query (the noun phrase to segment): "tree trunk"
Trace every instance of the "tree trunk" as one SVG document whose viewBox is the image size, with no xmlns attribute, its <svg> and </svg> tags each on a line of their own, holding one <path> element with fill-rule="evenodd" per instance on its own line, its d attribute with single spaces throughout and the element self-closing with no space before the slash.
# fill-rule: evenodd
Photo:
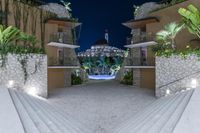
<svg viewBox="0 0 200 133">
<path fill-rule="evenodd" d="M 175 39 L 172 39 L 171 45 L 173 50 L 177 49 L 176 48 L 176 44 Z"/>
</svg>

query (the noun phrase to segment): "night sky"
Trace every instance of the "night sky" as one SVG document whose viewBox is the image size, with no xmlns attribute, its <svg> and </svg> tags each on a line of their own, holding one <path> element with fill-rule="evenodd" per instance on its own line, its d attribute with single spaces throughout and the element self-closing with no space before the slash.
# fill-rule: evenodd
<svg viewBox="0 0 200 133">
<path fill-rule="evenodd" d="M 78 18 L 81 23 L 83 23 L 81 32 L 81 36 L 79 40 L 79 43 L 81 47 L 78 51 L 82 51 L 88 49 L 96 40 L 104 38 L 104 32 L 106 28 L 109 32 L 110 45 L 115 46 L 119 48 L 123 48 L 123 47 L 126 43 L 126 37 L 130 35 L 130 29 L 127 28 L 122 25 L 122 23 L 127 21 L 131 19 L 133 19 L 133 5 L 140 5 L 146 2 L 155 1 L 161 1 L 159 0 L 108 0 L 69 0 L 72 4 L 72 9 L 73 17 Z M 59 0 L 46 0 L 46 2 L 59 2 Z"/>
</svg>

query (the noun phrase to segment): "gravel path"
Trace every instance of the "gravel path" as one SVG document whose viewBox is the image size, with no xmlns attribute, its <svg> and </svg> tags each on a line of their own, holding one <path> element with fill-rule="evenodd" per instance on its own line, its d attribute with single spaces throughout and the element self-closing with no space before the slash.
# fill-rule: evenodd
<svg viewBox="0 0 200 133">
<path fill-rule="evenodd" d="M 114 81 L 92 81 L 84 85 L 78 86 L 74 86 L 66 89 L 58 90 L 54 92 L 50 93 L 49 102 L 55 106 L 65 111 L 69 115 L 75 119 L 85 124 L 89 128 L 93 130 L 93 133 L 111 133 L 113 128 L 114 128 L 124 121 L 126 120 L 145 107 L 156 100 L 153 95 L 153 91 L 152 90 L 136 88 L 135 87 L 122 85 Z"/>
</svg>

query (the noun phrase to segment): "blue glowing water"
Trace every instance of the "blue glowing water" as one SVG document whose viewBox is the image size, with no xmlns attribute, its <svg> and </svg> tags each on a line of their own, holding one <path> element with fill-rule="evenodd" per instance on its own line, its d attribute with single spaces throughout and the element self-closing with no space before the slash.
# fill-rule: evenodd
<svg viewBox="0 0 200 133">
<path fill-rule="evenodd" d="M 110 80 L 115 79 L 116 76 L 114 75 L 89 75 L 89 79 L 96 80 Z"/>
</svg>

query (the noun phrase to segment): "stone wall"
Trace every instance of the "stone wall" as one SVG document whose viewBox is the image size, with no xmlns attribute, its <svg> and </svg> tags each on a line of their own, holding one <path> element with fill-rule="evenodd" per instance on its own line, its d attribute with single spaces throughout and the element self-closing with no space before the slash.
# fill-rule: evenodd
<svg viewBox="0 0 200 133">
<path fill-rule="evenodd" d="M 19 55 L 12 55 L 10 54 L 4 59 L 5 61 L 4 65 L 1 67 L 0 68 L 0 85 L 2 86 L 6 86 L 9 88 L 15 88 L 15 89 L 23 91 L 30 94 L 45 97 L 47 97 L 48 93 L 47 88 L 47 59 L 46 55 L 25 55 L 27 56 Z M 0 65 L 2 65 L 2 59 L 1 61 L 0 59 Z"/>
<path fill-rule="evenodd" d="M 125 67 L 125 63 L 123 63 L 121 68 L 120 69 L 117 73 L 115 79 L 116 81 L 121 82 L 123 80 L 124 74 L 126 70 Z"/>
<path fill-rule="evenodd" d="M 199 87 L 200 79 L 200 62 L 199 58 L 195 55 L 191 55 L 186 58 L 185 58 L 178 56 L 173 56 L 168 58 L 164 57 L 156 57 L 156 95 L 157 97 L 161 97 L 169 94 L 173 94 L 187 89 L 190 89 Z"/>
</svg>

